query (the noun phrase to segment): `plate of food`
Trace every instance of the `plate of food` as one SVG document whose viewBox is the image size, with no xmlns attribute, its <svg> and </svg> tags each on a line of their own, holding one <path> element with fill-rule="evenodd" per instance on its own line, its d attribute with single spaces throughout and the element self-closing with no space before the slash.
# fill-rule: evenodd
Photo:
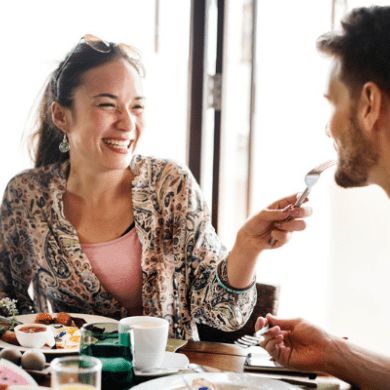
<svg viewBox="0 0 390 390">
<path fill-rule="evenodd" d="M 297 390 L 297 387 L 278 380 L 268 378 L 260 377 L 254 374 L 224 372 L 219 373 L 197 373 L 191 374 L 173 375 L 152 380 L 142 383 L 132 388 L 132 390 L 153 390 L 157 389 L 162 390 L 180 390 L 206 388 L 213 390 L 293 390 Z"/>
<path fill-rule="evenodd" d="M 80 340 L 80 329 L 84 323 L 109 322 L 117 322 L 116 320 L 107 317 L 87 314 L 73 313 L 44 313 L 20 315 L 15 316 L 15 320 L 19 323 L 26 324 L 40 324 L 50 326 L 53 332 L 55 341 L 53 346 L 44 345 L 42 348 L 33 348 L 46 354 L 66 354 L 78 352 Z M 27 351 L 31 349 L 20 345 L 13 330 L 6 329 L 0 337 L 0 348 L 6 348 L 13 347 L 21 351 Z"/>
</svg>

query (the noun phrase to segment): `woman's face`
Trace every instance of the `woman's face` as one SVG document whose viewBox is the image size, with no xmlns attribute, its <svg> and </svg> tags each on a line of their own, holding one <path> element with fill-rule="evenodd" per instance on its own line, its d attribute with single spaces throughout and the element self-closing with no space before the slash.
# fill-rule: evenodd
<svg viewBox="0 0 390 390">
<path fill-rule="evenodd" d="M 128 167 L 134 150 L 143 128 L 144 99 L 142 89 L 141 78 L 133 66 L 123 59 L 118 59 L 87 71 L 83 76 L 80 86 L 75 89 L 73 107 L 66 112 L 68 125 L 66 129 L 70 146 L 70 157 L 71 165 L 80 169 L 85 168 L 92 172 L 119 169 L 124 169 Z"/>
</svg>

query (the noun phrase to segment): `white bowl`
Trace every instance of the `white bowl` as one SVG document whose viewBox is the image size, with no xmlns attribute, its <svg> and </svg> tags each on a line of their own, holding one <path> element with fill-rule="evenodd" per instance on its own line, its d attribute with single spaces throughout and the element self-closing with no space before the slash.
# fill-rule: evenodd
<svg viewBox="0 0 390 390">
<path fill-rule="evenodd" d="M 25 323 L 16 326 L 14 330 L 17 340 L 21 346 L 25 347 L 34 348 L 42 348 L 46 344 L 50 347 L 55 345 L 54 333 L 51 327 L 47 325 L 34 323 Z"/>
</svg>

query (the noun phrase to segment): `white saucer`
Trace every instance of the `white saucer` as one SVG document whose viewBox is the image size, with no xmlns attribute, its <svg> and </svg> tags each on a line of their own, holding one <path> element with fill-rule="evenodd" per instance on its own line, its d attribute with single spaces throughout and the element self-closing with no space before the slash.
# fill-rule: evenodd
<svg viewBox="0 0 390 390">
<path fill-rule="evenodd" d="M 135 376 L 143 376 L 148 377 L 161 376 L 171 374 L 188 368 L 189 360 L 186 355 L 179 353 L 169 352 L 165 352 L 164 358 L 161 367 L 148 370 L 140 370 L 134 369 Z"/>
</svg>

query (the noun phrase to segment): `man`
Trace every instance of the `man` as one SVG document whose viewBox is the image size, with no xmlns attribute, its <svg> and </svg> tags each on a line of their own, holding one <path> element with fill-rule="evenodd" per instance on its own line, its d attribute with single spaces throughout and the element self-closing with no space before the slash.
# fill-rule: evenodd
<svg viewBox="0 0 390 390">
<path fill-rule="evenodd" d="M 328 126 L 328 133 L 334 140 L 338 154 L 338 165 L 335 176 L 336 183 L 344 187 L 352 187 L 379 184 L 390 197 L 390 7 L 356 8 L 342 21 L 342 32 L 334 32 L 323 35 L 318 39 L 317 46 L 320 52 L 327 54 L 331 60 L 331 69 L 327 89 L 325 96 L 332 108 Z M 315 326 L 301 319 L 286 320 L 269 315 L 265 318 L 259 317 L 256 324 L 257 330 L 269 323 L 270 327 L 261 345 L 282 365 L 300 369 L 327 372 L 363 389 L 390 389 L 390 357 L 385 357 L 357 346 L 344 339 L 334 336 Z M 374 326 L 373 331 L 378 331 Z"/>
</svg>

